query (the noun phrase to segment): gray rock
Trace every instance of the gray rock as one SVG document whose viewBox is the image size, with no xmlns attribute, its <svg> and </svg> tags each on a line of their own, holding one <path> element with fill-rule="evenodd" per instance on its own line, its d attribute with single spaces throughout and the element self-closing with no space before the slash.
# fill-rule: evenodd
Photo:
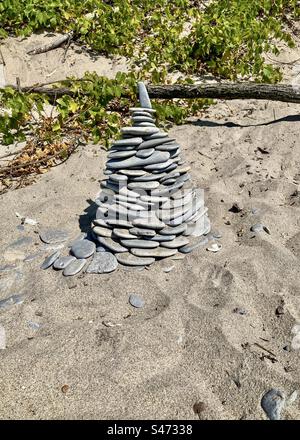
<svg viewBox="0 0 300 440">
<path fill-rule="evenodd" d="M 176 143 L 165 143 L 165 144 L 157 146 L 156 149 L 158 151 L 169 151 L 178 150 L 180 147 L 180 145 Z"/>
<path fill-rule="evenodd" d="M 129 179 L 128 178 L 126 175 L 122 174 L 111 174 L 109 178 L 110 178 L 110 180 L 117 182 L 125 182 Z"/>
<path fill-rule="evenodd" d="M 180 248 L 179 249 L 180 252 L 186 254 L 191 252 L 197 248 L 203 246 L 205 246 L 208 242 L 209 241 L 208 238 L 205 237 L 200 240 L 190 244 L 184 246 Z"/>
<path fill-rule="evenodd" d="M 22 237 L 15 241 L 10 244 L 9 247 L 17 247 L 26 246 L 32 243 L 33 242 L 33 238 L 31 237 Z"/>
<path fill-rule="evenodd" d="M 97 246 L 96 248 L 96 252 L 106 252 L 107 250 L 105 247 L 101 246 Z"/>
<path fill-rule="evenodd" d="M 132 178 L 131 182 L 132 181 L 137 182 L 156 181 L 157 181 L 166 176 L 166 173 L 163 173 L 157 174 L 148 173 L 142 176 Z"/>
<path fill-rule="evenodd" d="M 54 269 L 61 270 L 65 269 L 68 265 L 74 261 L 75 261 L 76 258 L 73 256 L 63 256 L 59 258 L 54 262 L 53 267 Z"/>
<path fill-rule="evenodd" d="M 143 136 L 148 135 L 159 132 L 159 128 L 155 127 L 123 127 L 125 128 L 121 128 L 121 132 L 124 134 L 134 135 L 139 136 Z"/>
<path fill-rule="evenodd" d="M 22 304 L 24 301 L 24 295 L 13 295 L 9 297 L 2 300 L 0 300 L 0 309 L 6 309 L 15 304 Z"/>
<path fill-rule="evenodd" d="M 128 228 L 132 228 L 132 226 L 133 226 L 131 222 L 125 220 L 115 219 L 110 219 L 107 221 L 110 226 L 115 227 Z"/>
<path fill-rule="evenodd" d="M 154 123 L 155 121 L 154 119 L 149 116 L 136 116 L 132 115 L 132 121 L 135 123 L 145 122 Z"/>
<path fill-rule="evenodd" d="M 170 143 L 176 140 L 173 138 L 164 137 L 162 138 L 145 140 L 140 144 L 139 145 L 137 149 L 139 150 L 157 147 L 157 146 L 162 145 L 166 143 Z"/>
<path fill-rule="evenodd" d="M 133 137 L 129 139 L 123 139 L 115 141 L 112 145 L 112 147 L 118 146 L 136 146 L 143 142 L 143 138 L 139 137 Z"/>
<path fill-rule="evenodd" d="M 111 238 L 103 237 L 98 237 L 98 242 L 106 248 L 114 252 L 120 253 L 125 252 L 127 252 L 127 248 L 125 248 L 122 246 L 116 241 Z"/>
<path fill-rule="evenodd" d="M 156 234 L 155 230 L 150 229 L 136 228 L 137 227 L 130 229 L 129 232 L 135 236 L 150 237 L 154 237 Z"/>
<path fill-rule="evenodd" d="M 159 203 L 163 203 L 168 201 L 168 198 L 166 197 L 150 196 L 146 195 L 148 196 L 141 196 L 141 201 L 145 202 L 154 203 L 154 204 Z"/>
<path fill-rule="evenodd" d="M 40 267 L 42 269 L 46 269 L 50 267 L 59 257 L 60 255 L 60 251 L 57 251 L 46 258 Z"/>
<path fill-rule="evenodd" d="M 107 166 L 108 168 L 117 169 L 121 169 L 123 170 L 127 168 L 140 167 L 144 167 L 147 165 L 149 165 L 157 163 L 164 163 L 169 160 L 170 154 L 167 152 L 156 152 L 152 154 L 152 155 L 145 159 L 139 158 L 135 156 L 125 160 L 117 161 L 112 160 L 107 162 Z"/>
<path fill-rule="evenodd" d="M 137 189 L 150 190 L 158 188 L 160 184 L 158 183 L 160 182 L 152 181 L 148 181 L 144 182 L 131 182 L 128 184 L 128 188 L 133 189 Z"/>
<path fill-rule="evenodd" d="M 139 296 L 134 294 L 131 294 L 129 297 L 129 302 L 132 306 L 136 308 L 140 308 L 144 307 L 145 303 L 143 299 Z"/>
<path fill-rule="evenodd" d="M 160 132 L 147 136 L 144 137 L 145 140 L 160 139 L 162 139 L 168 137 L 168 133 L 164 132 Z"/>
<path fill-rule="evenodd" d="M 68 232 L 63 230 L 47 229 L 48 230 L 44 230 L 39 233 L 40 239 L 45 243 L 51 244 L 64 242 L 69 239 L 69 234 Z"/>
<path fill-rule="evenodd" d="M 170 249 L 159 247 L 153 249 L 131 248 L 131 253 L 136 256 L 143 257 L 164 258 L 172 256 L 176 254 L 177 253 L 177 249 Z"/>
<path fill-rule="evenodd" d="M 97 226 L 93 228 L 93 232 L 98 236 L 111 237 L 112 233 L 112 230 L 104 227 L 98 226 Z"/>
<path fill-rule="evenodd" d="M 186 245 L 189 244 L 189 239 L 185 237 L 181 236 L 179 236 L 174 239 L 174 240 L 163 242 L 161 244 L 162 247 L 173 249 L 176 248 L 181 248 Z"/>
<path fill-rule="evenodd" d="M 158 170 L 160 173 L 162 169 L 163 170 L 167 169 L 169 166 L 173 164 L 172 160 L 170 159 L 164 162 L 147 165 L 144 166 L 144 169 L 148 171 Z"/>
<path fill-rule="evenodd" d="M 100 218 L 97 218 L 93 220 L 93 224 L 97 226 L 106 227 L 110 227 L 106 221 Z M 76 241 L 78 241 L 77 239 Z"/>
<path fill-rule="evenodd" d="M 64 269 L 63 274 L 65 276 L 73 276 L 80 272 L 84 267 L 87 261 L 86 259 L 76 259 L 72 262 Z"/>
<path fill-rule="evenodd" d="M 122 239 L 121 242 L 122 245 L 128 248 L 141 248 L 145 249 L 154 248 L 159 246 L 159 242 L 154 241 L 150 240 L 134 239 Z"/>
<path fill-rule="evenodd" d="M 149 218 L 140 218 L 133 220 L 132 225 L 138 227 L 152 229 L 157 230 L 161 229 L 166 226 L 165 223 L 161 222 L 157 217 L 153 217 L 153 216 Z"/>
<path fill-rule="evenodd" d="M 134 123 L 133 126 L 136 127 L 156 127 L 155 123 L 147 122 L 136 122 L 138 123 Z"/>
<path fill-rule="evenodd" d="M 135 256 L 130 253 L 123 253 L 121 254 L 117 254 L 116 257 L 119 263 L 120 263 L 127 266 L 147 266 L 152 264 L 155 262 L 155 258 L 144 258 Z"/>
<path fill-rule="evenodd" d="M 171 161 L 173 162 L 165 168 L 161 169 L 159 170 L 161 171 L 153 171 L 156 172 L 164 172 L 168 173 L 176 169 L 178 164 L 174 163 L 172 163 L 176 161 L 174 160 Z"/>
<path fill-rule="evenodd" d="M 129 169 L 120 169 L 119 172 L 125 175 L 135 177 L 142 176 L 146 174 L 146 171 L 141 170 Z"/>
<path fill-rule="evenodd" d="M 131 232 L 127 230 L 129 229 L 123 228 L 116 228 L 113 230 L 113 234 L 117 237 L 124 239 L 135 239 L 136 237 L 136 236 L 130 233 Z"/>
<path fill-rule="evenodd" d="M 178 168 L 176 170 L 178 173 L 183 174 L 189 171 L 192 168 L 189 166 L 178 166 Z"/>
<path fill-rule="evenodd" d="M 136 153 L 136 157 L 142 158 L 146 158 L 153 154 L 155 150 L 154 148 L 150 148 L 146 149 L 138 150 Z"/>
<path fill-rule="evenodd" d="M 89 257 L 94 253 L 96 248 L 95 243 L 86 239 L 79 241 L 72 246 L 71 248 L 71 252 L 76 258 L 80 259 L 84 259 Z"/>
<path fill-rule="evenodd" d="M 131 210 L 136 211 L 145 211 L 146 209 L 145 205 L 139 204 L 137 204 L 137 201 L 132 202 L 128 203 L 127 202 L 119 201 L 119 204 L 124 207 Z"/>
<path fill-rule="evenodd" d="M 117 268 L 118 264 L 118 262 L 116 258 L 112 253 L 108 252 L 99 252 L 94 255 L 93 259 L 89 265 L 86 270 L 87 273 L 108 273 L 112 272 Z"/>
<path fill-rule="evenodd" d="M 128 150 L 130 151 L 123 150 L 125 151 L 121 150 L 123 151 L 113 151 L 108 154 L 108 159 L 122 159 L 130 157 L 135 155 L 135 150 Z"/>
<path fill-rule="evenodd" d="M 70 248 L 71 248 L 73 244 L 74 244 L 78 241 L 82 240 L 87 237 L 87 233 L 83 232 L 79 235 L 78 237 L 68 244 L 69 249 Z"/>
<path fill-rule="evenodd" d="M 153 240 L 160 242 L 164 242 L 174 240 L 176 237 L 176 235 L 166 235 L 156 234 L 155 236 L 150 239 Z"/>
<path fill-rule="evenodd" d="M 139 100 L 141 107 L 151 109 L 152 107 L 150 99 L 148 94 L 147 89 L 144 83 L 142 82 L 138 82 L 138 88 Z"/>
<path fill-rule="evenodd" d="M 285 402 L 285 398 L 284 394 L 280 391 L 276 389 L 272 389 L 267 392 L 263 396 L 261 401 L 261 405 L 266 414 L 270 420 L 280 420 L 281 418 L 281 412 L 284 407 Z"/>
<path fill-rule="evenodd" d="M 131 116 L 132 116 L 132 118 L 140 116 L 151 117 L 152 119 L 153 115 L 154 114 L 147 112 L 149 111 L 135 111 L 137 112 L 133 112 Z"/>
</svg>

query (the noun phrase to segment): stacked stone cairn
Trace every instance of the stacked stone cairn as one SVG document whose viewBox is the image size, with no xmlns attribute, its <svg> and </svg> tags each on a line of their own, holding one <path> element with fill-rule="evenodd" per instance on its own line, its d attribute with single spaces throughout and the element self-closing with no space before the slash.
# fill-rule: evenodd
<svg viewBox="0 0 300 440">
<path fill-rule="evenodd" d="M 110 148 L 104 173 L 106 177 L 101 183 L 101 190 L 95 201 L 98 206 L 92 225 L 91 239 L 78 240 L 71 247 L 71 254 L 79 260 L 64 268 L 64 275 L 73 275 L 84 267 L 84 260 L 94 254 L 94 257 L 86 271 L 90 273 L 112 272 L 119 264 L 127 266 L 149 266 L 157 260 L 174 256 L 178 253 L 188 253 L 202 241 L 192 237 L 202 237 L 210 233 L 210 223 L 204 203 L 203 191 L 193 188 L 188 166 L 182 156 L 180 145 L 155 125 L 154 112 L 144 83 L 138 83 L 140 107 L 131 108 L 132 126 L 121 129 L 122 139 L 114 142 Z"/>
</svg>

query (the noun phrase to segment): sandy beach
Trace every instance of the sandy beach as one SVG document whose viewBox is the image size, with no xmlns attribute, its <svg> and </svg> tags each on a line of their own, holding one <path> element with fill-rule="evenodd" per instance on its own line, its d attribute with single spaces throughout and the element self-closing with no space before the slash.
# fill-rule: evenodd
<svg viewBox="0 0 300 440">
<path fill-rule="evenodd" d="M 69 278 L 51 269 L 42 271 L 38 268 L 52 250 L 39 240 L 39 231 L 48 228 L 60 228 L 68 231 L 71 239 L 88 230 L 96 209 L 95 201 L 108 153 L 99 145 L 83 145 L 63 164 L 38 177 L 33 185 L 0 195 L 0 301 L 15 295 L 19 298 L 0 310 L 0 327 L 5 329 L 7 348 L 0 350 L 0 419 L 114 419 L 261 420 L 267 418 L 261 406 L 261 397 L 272 388 L 280 390 L 286 398 L 282 419 L 300 420 L 300 398 L 289 404 L 287 399 L 296 390 L 300 390 L 299 345 L 293 329 L 300 321 L 300 287 L 299 268 L 300 246 L 300 159 L 299 140 L 300 118 L 298 105 L 277 102 L 236 100 L 231 102 L 218 101 L 198 118 L 191 118 L 185 125 L 172 127 L 169 132 L 181 145 L 196 188 L 203 188 L 213 231 L 219 231 L 222 250 L 216 254 L 200 247 L 180 260 L 169 259 L 156 263 L 147 270 L 127 270 L 119 266 L 115 272 L 101 275 L 85 274 Z M 29 61 L 23 53 L 43 36 L 33 36 L 19 44 L 9 38 L 2 50 L 7 61 L 11 50 L 16 50 L 16 61 L 6 64 L 6 84 L 13 83 L 18 75 L 24 85 L 45 81 L 45 72 L 52 81 L 74 72 L 80 77 L 86 69 L 113 76 L 117 70 L 127 69 L 124 60 L 112 61 L 102 57 L 93 62 L 87 54 L 76 54 L 75 48 L 70 49 L 65 65 L 56 61 L 57 54 L 63 55 L 63 49 L 39 55 Z M 144 308 L 136 309 L 127 302 L 131 293 L 139 294 L 145 301 Z M 38 221 L 37 225 L 25 225 L 24 231 L 19 230 L 20 221 L 15 212 Z M 299 58 L 299 48 L 282 53 L 279 59 L 287 61 Z M 296 81 L 299 74 L 297 70 L 287 66 L 284 82 Z M 266 228 L 255 234 L 249 229 L 258 222 Z M 194 405 L 201 402 L 201 411 L 196 414 Z M 10 152 L 9 148 L 1 146 L 1 153 Z M 30 71 L 24 71 L 25 59 Z M 230 210 L 236 203 L 239 209 Z M 63 252 L 68 253 L 67 242 Z"/>
</svg>

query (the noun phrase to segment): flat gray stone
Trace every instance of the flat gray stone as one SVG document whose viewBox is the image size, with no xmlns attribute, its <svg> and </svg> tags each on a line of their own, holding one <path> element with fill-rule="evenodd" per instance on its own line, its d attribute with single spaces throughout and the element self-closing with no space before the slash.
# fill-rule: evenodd
<svg viewBox="0 0 300 440">
<path fill-rule="evenodd" d="M 173 162 L 175 162 L 175 160 L 171 159 L 172 163 L 165 168 L 155 171 L 153 171 L 157 173 L 160 172 L 164 172 L 168 173 L 176 169 L 177 168 L 177 164 Z"/>
<path fill-rule="evenodd" d="M 119 172 L 125 175 L 135 177 L 142 176 L 146 174 L 146 171 L 141 170 L 129 169 L 120 169 Z"/>
<path fill-rule="evenodd" d="M 145 142 L 147 140 L 158 139 L 162 139 L 168 137 L 168 133 L 164 132 L 161 132 L 160 130 L 160 132 L 147 136 L 144 137 Z"/>
<path fill-rule="evenodd" d="M 171 185 L 166 187 L 163 185 L 153 191 L 152 190 L 152 195 L 155 196 L 163 196 L 171 193 L 169 192 L 181 188 L 184 184 L 184 182 L 180 182 L 178 183 L 173 184 L 175 185 Z"/>
<path fill-rule="evenodd" d="M 180 149 L 180 145 L 178 143 L 174 143 L 170 142 L 172 143 L 167 143 L 160 145 L 159 144 L 156 148 L 157 151 L 169 151 L 178 150 Z"/>
<path fill-rule="evenodd" d="M 285 398 L 284 394 L 280 391 L 276 389 L 272 389 L 267 392 L 263 396 L 261 401 L 261 405 L 266 414 L 270 420 L 280 420 L 281 418 L 281 412 L 284 407 L 285 403 Z"/>
<path fill-rule="evenodd" d="M 123 127 L 122 129 L 121 127 L 121 132 L 124 134 L 134 135 L 139 136 L 143 136 L 148 135 L 159 132 L 159 128 L 155 127 Z"/>
<path fill-rule="evenodd" d="M 77 243 L 76 242 L 81 240 L 87 237 L 87 233 L 83 232 L 82 233 L 78 235 L 75 239 L 68 244 L 68 247 L 71 248 L 73 244 Z"/>
<path fill-rule="evenodd" d="M 177 249 L 189 244 L 189 239 L 185 237 L 181 236 L 177 237 L 173 240 L 164 242 L 161 243 L 162 248 L 163 247 L 172 249 L 177 248 Z"/>
<path fill-rule="evenodd" d="M 119 263 L 120 263 L 127 266 L 147 266 L 152 264 L 155 262 L 155 258 L 147 258 L 139 257 L 135 256 L 130 253 L 124 253 L 120 254 L 117 254 L 116 257 Z"/>
<path fill-rule="evenodd" d="M 129 139 L 123 139 L 115 141 L 112 145 L 112 147 L 117 146 L 136 146 L 143 142 L 143 138 L 139 137 L 133 137 Z"/>
<path fill-rule="evenodd" d="M 156 180 L 154 181 L 160 181 L 161 178 L 166 176 L 166 173 L 155 174 L 151 173 L 148 173 L 142 176 L 136 177 L 134 177 L 130 180 L 132 181 L 137 182 L 144 182 Z"/>
<path fill-rule="evenodd" d="M 86 271 L 88 273 L 108 273 L 112 272 L 117 269 L 118 263 L 118 262 L 116 258 L 112 253 L 108 252 L 100 252 L 95 254 L 91 262 L 87 268 Z"/>
<path fill-rule="evenodd" d="M 144 168 L 145 170 L 150 171 L 157 170 L 161 172 L 161 170 L 167 169 L 169 166 L 173 164 L 173 161 L 170 159 L 164 162 L 157 163 L 148 165 L 145 165 Z"/>
<path fill-rule="evenodd" d="M 98 226 L 97 226 L 93 228 L 93 232 L 98 236 L 111 237 L 112 233 L 112 230 L 104 227 Z"/>
<path fill-rule="evenodd" d="M 71 248 L 71 252 L 76 258 L 81 259 L 87 258 L 89 257 L 95 252 L 96 248 L 95 243 L 92 242 L 86 239 L 85 239 L 78 242 L 74 245 Z"/>
<path fill-rule="evenodd" d="M 138 81 L 138 90 L 139 100 L 141 107 L 151 109 L 152 107 L 150 99 L 148 94 L 147 89 L 144 83 L 140 81 L 139 83 Z"/>
<path fill-rule="evenodd" d="M 145 122 L 154 123 L 155 121 L 154 119 L 149 116 L 136 116 L 132 115 L 132 121 L 135 123 Z"/>
<path fill-rule="evenodd" d="M 138 248 L 149 249 L 154 248 L 159 246 L 159 242 L 154 241 L 150 240 L 134 239 L 122 239 L 121 242 L 122 245 L 128 248 Z"/>
<path fill-rule="evenodd" d="M 32 243 L 33 242 L 33 238 L 31 237 L 22 237 L 17 240 L 13 242 L 8 246 L 11 247 L 19 247 L 26 246 Z"/>
<path fill-rule="evenodd" d="M 160 233 L 162 235 L 176 235 L 184 233 L 187 229 L 187 224 L 185 223 L 182 224 L 174 227 L 167 227 L 161 230 Z"/>
<path fill-rule="evenodd" d="M 140 167 L 144 167 L 147 165 L 149 165 L 157 163 L 163 163 L 167 162 L 170 156 L 171 155 L 167 152 L 154 152 L 152 155 L 147 158 L 144 159 L 134 156 L 130 158 L 119 161 L 117 160 L 111 160 L 107 162 L 107 166 L 108 168 L 117 169 L 121 169 L 123 170 L 127 168 Z"/>
<path fill-rule="evenodd" d="M 105 247 L 101 246 L 97 246 L 96 248 L 96 252 L 106 252 L 107 250 Z"/>
<path fill-rule="evenodd" d="M 133 189 L 133 190 L 136 189 L 150 190 L 158 188 L 160 186 L 159 182 L 155 181 L 149 181 L 143 182 L 139 181 L 141 182 L 131 182 L 128 184 L 128 188 Z"/>
<path fill-rule="evenodd" d="M 104 227 L 110 227 L 106 222 L 105 220 L 101 219 L 97 218 L 99 219 L 94 219 L 93 222 L 94 225 Z"/>
<path fill-rule="evenodd" d="M 2 300 L 0 300 L 0 309 L 6 309 L 13 305 L 18 304 L 22 304 L 24 301 L 24 295 L 13 295 L 9 297 Z"/>
<path fill-rule="evenodd" d="M 134 294 L 131 294 L 129 297 L 129 302 L 132 306 L 136 308 L 140 308 L 144 307 L 145 303 L 143 299 L 139 296 Z"/>
<path fill-rule="evenodd" d="M 146 195 L 148 196 L 141 196 L 141 201 L 152 203 L 163 203 L 168 201 L 169 199 L 166 197 L 150 196 Z"/>
<path fill-rule="evenodd" d="M 40 231 L 39 235 L 41 240 L 45 243 L 51 244 L 64 242 L 68 240 L 69 238 L 69 234 L 67 231 L 54 229 L 45 229 L 47 230 Z"/>
<path fill-rule="evenodd" d="M 190 203 L 191 203 L 194 194 L 192 191 L 190 194 L 182 198 L 174 199 L 176 200 L 171 199 L 167 199 L 169 200 L 165 203 L 163 203 L 161 208 L 162 210 L 173 209 L 180 207 L 183 207 Z"/>
<path fill-rule="evenodd" d="M 128 180 L 128 176 L 127 176 L 123 174 L 112 174 L 108 177 L 113 181 L 118 182 L 126 182 Z"/>
<path fill-rule="evenodd" d="M 164 258 L 172 256 L 176 254 L 177 253 L 177 249 L 170 249 L 159 247 L 158 247 L 154 249 L 149 249 L 133 248 L 131 249 L 131 253 L 136 256 L 143 257 Z"/>
<path fill-rule="evenodd" d="M 179 249 L 180 252 L 186 254 L 191 252 L 195 249 L 199 247 L 205 246 L 208 242 L 209 241 L 208 238 L 204 237 L 202 239 L 198 241 L 184 246 L 180 248 Z"/>
<path fill-rule="evenodd" d="M 134 227 L 136 228 L 132 228 L 128 231 L 135 236 L 141 237 L 139 236 L 146 237 L 154 237 L 156 234 L 155 230 L 142 228 L 138 228 Z"/>
<path fill-rule="evenodd" d="M 127 158 L 135 155 L 135 150 L 131 150 L 127 151 L 126 150 L 124 151 L 114 151 L 108 154 L 108 159 L 112 159 Z"/>
<path fill-rule="evenodd" d="M 40 267 L 40 268 L 45 270 L 46 269 L 50 267 L 59 257 L 60 255 L 60 251 L 57 251 L 46 258 Z"/>
<path fill-rule="evenodd" d="M 166 235 L 156 234 L 155 236 L 151 237 L 151 240 L 154 240 L 160 242 L 164 242 L 174 240 L 176 237 L 176 235 Z"/>
<path fill-rule="evenodd" d="M 157 146 L 162 145 L 166 143 L 170 143 L 176 140 L 174 138 L 164 137 L 163 138 L 153 139 L 146 140 L 141 143 L 137 148 L 139 150 L 157 147 Z"/>
<path fill-rule="evenodd" d="M 136 122 L 138 123 L 134 123 L 133 126 L 136 127 L 156 127 L 155 123 L 149 122 Z"/>
<path fill-rule="evenodd" d="M 125 248 L 120 244 L 116 241 L 111 238 L 103 237 L 98 237 L 98 239 L 99 243 L 108 249 L 114 252 L 120 253 L 125 252 L 127 252 L 127 248 Z"/>
<path fill-rule="evenodd" d="M 146 149 L 138 150 L 136 153 L 136 157 L 142 158 L 146 158 L 153 154 L 155 150 L 154 148 L 150 148 Z"/>
<path fill-rule="evenodd" d="M 149 217 L 151 218 L 142 218 L 134 219 L 132 223 L 134 227 L 135 226 L 138 227 L 151 229 L 158 230 L 163 228 L 166 226 L 165 223 L 161 222 L 158 218 L 154 217 Z"/>
<path fill-rule="evenodd" d="M 117 237 L 121 238 L 122 239 L 134 239 L 136 238 L 135 235 L 131 234 L 129 230 L 125 228 L 116 228 L 113 230 L 113 234 Z"/>
<path fill-rule="evenodd" d="M 115 219 L 110 219 L 107 221 L 110 226 L 115 227 L 128 228 L 132 228 L 132 226 L 133 226 L 131 222 L 125 220 Z"/>
<path fill-rule="evenodd" d="M 119 204 L 124 207 L 128 209 L 128 210 L 139 211 L 144 211 L 146 210 L 145 206 L 143 206 L 139 204 L 136 203 L 138 202 L 129 202 L 131 203 L 120 201 L 119 199 Z"/>
<path fill-rule="evenodd" d="M 76 259 L 72 262 L 64 269 L 63 274 L 65 276 L 73 276 L 80 272 L 84 267 L 87 261 L 86 259 Z"/>
<path fill-rule="evenodd" d="M 154 115 L 153 114 L 148 112 L 149 111 L 135 111 L 137 112 L 132 112 L 132 113 L 131 117 L 133 118 L 139 116 L 151 117 L 151 119 Z"/>
<path fill-rule="evenodd" d="M 61 270 L 65 269 L 69 264 L 76 260 L 77 259 L 73 256 L 63 256 L 59 258 L 54 262 L 53 267 L 54 269 Z"/>
</svg>

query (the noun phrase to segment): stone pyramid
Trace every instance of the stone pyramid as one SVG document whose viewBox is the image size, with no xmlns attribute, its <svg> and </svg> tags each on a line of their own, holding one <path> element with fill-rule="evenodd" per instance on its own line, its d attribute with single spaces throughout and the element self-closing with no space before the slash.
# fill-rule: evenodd
<svg viewBox="0 0 300 440">
<path fill-rule="evenodd" d="M 96 200 L 98 207 L 92 225 L 92 237 L 100 248 L 114 254 L 119 263 L 129 266 L 146 266 L 152 264 L 155 260 L 173 256 L 178 252 L 187 253 L 196 245 L 190 245 L 191 237 L 199 237 L 210 232 L 210 223 L 204 203 L 203 191 L 193 188 L 189 172 L 190 168 L 185 162 L 178 143 L 155 125 L 155 111 L 152 106 L 144 83 L 140 82 L 138 86 L 140 107 L 130 109 L 133 126 L 121 128 L 122 138 L 111 145 L 104 173 L 106 177 L 101 183 L 101 190 Z"/>
</svg>

